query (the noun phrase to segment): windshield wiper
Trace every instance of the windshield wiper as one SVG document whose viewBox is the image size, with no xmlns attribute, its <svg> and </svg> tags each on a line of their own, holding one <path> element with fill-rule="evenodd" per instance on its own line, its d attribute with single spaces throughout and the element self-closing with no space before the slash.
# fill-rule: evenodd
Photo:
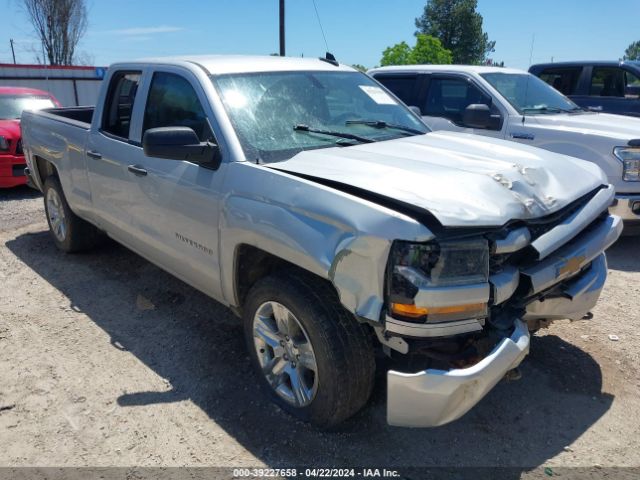
<svg viewBox="0 0 640 480">
<path fill-rule="evenodd" d="M 365 125 L 381 129 L 386 128 L 399 130 L 417 135 L 421 135 L 427 133 L 422 131 L 409 127 L 393 123 L 389 123 L 381 120 L 347 120 L 344 125 Z"/>
<path fill-rule="evenodd" d="M 528 112 L 538 112 L 559 113 L 573 113 L 581 109 L 565 109 L 557 107 L 551 107 L 545 106 L 543 107 L 528 107 L 522 109 L 523 113 Z"/>
<path fill-rule="evenodd" d="M 320 134 L 342 138 L 354 140 L 358 141 L 362 143 L 372 143 L 376 141 L 373 139 L 357 135 L 336 131 L 325 130 L 313 128 L 303 124 L 294 125 L 293 130 L 297 131 Z"/>
</svg>

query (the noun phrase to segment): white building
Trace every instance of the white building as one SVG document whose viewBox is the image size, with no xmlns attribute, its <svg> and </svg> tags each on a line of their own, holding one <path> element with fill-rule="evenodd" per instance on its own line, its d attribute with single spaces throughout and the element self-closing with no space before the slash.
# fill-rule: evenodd
<svg viewBox="0 0 640 480">
<path fill-rule="evenodd" d="M 54 95 L 64 106 L 95 105 L 102 80 L 107 69 L 106 67 L 83 66 L 53 66 L 18 64 L 0 64 L 0 86 L 28 87 L 48 91 Z"/>
</svg>

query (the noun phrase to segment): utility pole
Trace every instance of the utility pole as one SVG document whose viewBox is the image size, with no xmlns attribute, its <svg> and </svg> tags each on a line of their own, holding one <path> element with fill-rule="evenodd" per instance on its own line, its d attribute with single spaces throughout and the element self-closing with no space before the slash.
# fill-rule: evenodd
<svg viewBox="0 0 640 480">
<path fill-rule="evenodd" d="M 285 56 L 285 0 L 279 0 L 279 52 L 280 56 Z"/>
<path fill-rule="evenodd" d="M 12 39 L 10 39 L 10 43 L 12 54 L 13 59 L 13 63 L 16 64 L 16 60 L 14 48 L 14 40 Z"/>
</svg>

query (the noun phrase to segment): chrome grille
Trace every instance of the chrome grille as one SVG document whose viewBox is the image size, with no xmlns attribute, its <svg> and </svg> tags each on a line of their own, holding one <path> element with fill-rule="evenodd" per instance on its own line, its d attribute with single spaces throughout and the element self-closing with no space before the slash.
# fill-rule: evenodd
<svg viewBox="0 0 640 480">
<path fill-rule="evenodd" d="M 531 242 L 526 246 L 512 253 L 492 254 L 490 262 L 490 281 L 492 285 L 492 297 L 495 306 L 504 302 L 518 304 L 524 299 L 556 285 L 578 274 L 612 242 L 611 238 L 617 238 L 616 232 L 621 228 L 618 221 L 608 215 L 607 208 L 613 195 L 613 187 L 602 187 L 591 192 L 556 213 L 539 220 L 513 225 L 513 229 L 526 227 L 531 234 Z M 565 260 L 571 263 L 566 267 L 561 262 Z"/>
</svg>

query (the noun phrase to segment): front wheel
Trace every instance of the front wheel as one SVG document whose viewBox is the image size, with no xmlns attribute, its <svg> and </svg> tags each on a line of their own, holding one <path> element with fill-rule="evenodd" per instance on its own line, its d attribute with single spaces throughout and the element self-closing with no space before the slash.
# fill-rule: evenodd
<svg viewBox="0 0 640 480">
<path fill-rule="evenodd" d="M 321 281 L 302 275 L 265 277 L 250 290 L 244 310 L 245 337 L 252 360 L 262 385 L 279 406 L 296 417 L 322 428 L 330 428 L 356 413 L 365 405 L 371 393 L 374 380 L 375 364 L 372 345 L 367 329 L 355 320 L 340 304 L 334 291 Z"/>
</svg>

